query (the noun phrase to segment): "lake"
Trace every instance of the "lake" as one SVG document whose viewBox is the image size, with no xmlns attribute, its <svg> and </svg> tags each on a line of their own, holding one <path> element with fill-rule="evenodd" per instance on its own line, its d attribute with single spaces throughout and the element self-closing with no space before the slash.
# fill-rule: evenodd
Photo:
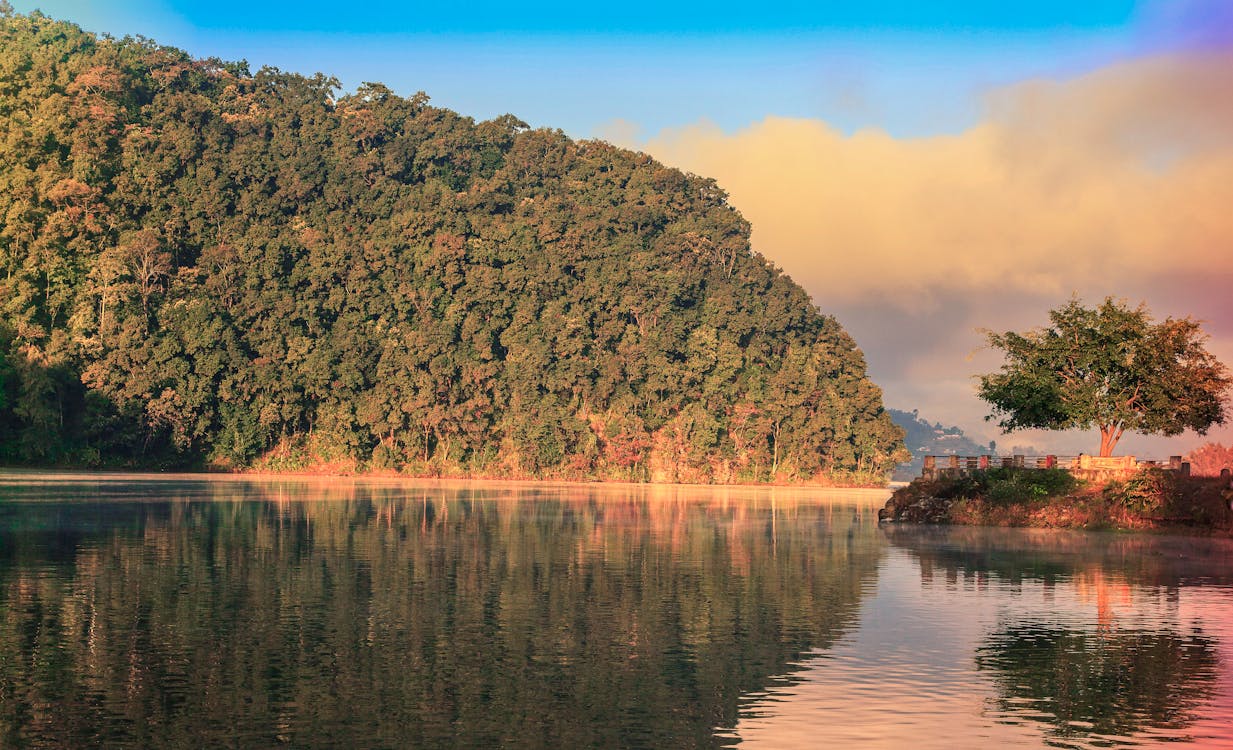
<svg viewBox="0 0 1233 750">
<path fill-rule="evenodd" d="M 51 475 L 0 473 L 0 748 L 131 747 L 725 747 L 1099 747 L 1164 743 L 1233 748 L 1233 542 L 1193 538 L 1018 530 L 886 527 L 875 521 L 886 492 L 852 490 L 715 488 L 361 480 Z"/>
</svg>

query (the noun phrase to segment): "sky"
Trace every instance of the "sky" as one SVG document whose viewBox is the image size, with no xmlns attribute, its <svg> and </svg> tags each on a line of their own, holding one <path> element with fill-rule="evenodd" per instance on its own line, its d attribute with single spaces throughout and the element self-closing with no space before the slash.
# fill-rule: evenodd
<svg viewBox="0 0 1233 750">
<path fill-rule="evenodd" d="M 35 9 L 114 36 L 140 34 L 199 55 L 335 76 L 344 90 L 375 80 L 405 95 L 425 90 L 435 103 L 483 120 L 509 112 L 529 123 L 648 152 L 671 166 L 715 178 L 753 226 L 753 248 L 789 273 L 854 335 L 888 404 L 967 431 L 975 439 L 1067 453 L 1097 449 L 1093 434 L 1027 432 L 1001 436 L 975 392 L 975 375 L 997 369 L 1001 359 L 983 346 L 981 330 L 1022 330 L 1047 323 L 1047 311 L 1077 295 L 1091 304 L 1111 296 L 1145 304 L 1157 315 L 1202 319 L 1215 355 L 1233 366 L 1233 3 L 1229 0 L 1112 0 L 1012 2 L 783 2 L 774 4 L 628 1 L 619 3 L 397 2 L 118 0 L 9 0 L 20 13 Z M 1160 457 L 1186 451 L 1211 438 L 1233 444 L 1233 425 L 1201 437 L 1125 438 L 1118 451 Z"/>
</svg>

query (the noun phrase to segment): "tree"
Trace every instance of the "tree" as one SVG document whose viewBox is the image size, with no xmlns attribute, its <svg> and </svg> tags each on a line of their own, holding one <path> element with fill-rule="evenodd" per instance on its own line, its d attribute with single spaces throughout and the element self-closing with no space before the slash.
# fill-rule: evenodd
<svg viewBox="0 0 1233 750">
<path fill-rule="evenodd" d="M 1231 384 L 1229 370 L 1204 348 L 1207 339 L 1198 322 L 1188 317 L 1154 322 L 1144 304 L 1132 309 L 1123 301 L 1107 298 L 1097 307 L 1088 309 L 1076 297 L 1063 307 L 1050 312 L 1051 325 L 1022 334 L 986 332 L 990 347 L 1002 350 L 1007 358 L 1000 372 L 980 376 L 978 395 L 994 407 L 990 420 L 1000 416 L 999 425 L 1005 432 L 1027 428 L 1060 430 L 1098 428 L 1101 434 L 1100 455 L 1108 457 L 1126 429 L 1144 434 L 1177 435 L 1189 428 L 1202 435 L 1210 426 L 1224 423 L 1227 394 Z"/>
<path fill-rule="evenodd" d="M 1233 446 L 1226 447 L 1221 442 L 1209 442 L 1189 452 L 1184 458 L 1191 466 L 1191 474 L 1198 476 L 1219 476 L 1223 469 L 1233 469 Z"/>
</svg>

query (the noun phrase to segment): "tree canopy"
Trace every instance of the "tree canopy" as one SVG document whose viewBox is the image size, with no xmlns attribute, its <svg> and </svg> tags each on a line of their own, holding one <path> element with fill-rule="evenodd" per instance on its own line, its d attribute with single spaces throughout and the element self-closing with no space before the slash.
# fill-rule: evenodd
<svg viewBox="0 0 1233 750">
<path fill-rule="evenodd" d="M 978 395 L 991 404 L 1000 427 L 1007 431 L 1026 428 L 1061 429 L 1100 429 L 1100 456 L 1109 456 L 1126 430 L 1147 434 L 1176 435 L 1188 429 L 1203 435 L 1207 429 L 1226 420 L 1226 400 L 1231 381 L 1227 368 L 1205 349 L 1207 338 L 1198 322 L 1188 317 L 1155 322 L 1144 304 L 1131 309 L 1126 302 L 1109 298 L 1089 309 L 1076 299 L 1049 313 L 1051 325 L 1024 333 L 986 333 L 990 346 L 1004 352 L 1006 360 L 999 372 L 980 376 Z"/>
<path fill-rule="evenodd" d="M 1191 465 L 1191 474 L 1199 476 L 1220 476 L 1223 470 L 1233 470 L 1233 446 L 1225 446 L 1219 442 L 1208 442 L 1186 453 L 1185 460 Z"/>
<path fill-rule="evenodd" d="M 669 168 L 642 154 L 527 126 L 509 114 L 483 123 L 371 82 L 344 96 L 336 79 L 198 58 L 145 39 L 98 37 L 43 14 L 0 16 L 0 460 L 88 465 L 200 465 L 300 467 L 312 461 L 437 473 L 726 482 L 797 479 L 826 474 L 882 475 L 901 455 L 901 439 L 851 337 L 792 281 L 749 247 L 749 227 L 714 181 Z"/>
</svg>

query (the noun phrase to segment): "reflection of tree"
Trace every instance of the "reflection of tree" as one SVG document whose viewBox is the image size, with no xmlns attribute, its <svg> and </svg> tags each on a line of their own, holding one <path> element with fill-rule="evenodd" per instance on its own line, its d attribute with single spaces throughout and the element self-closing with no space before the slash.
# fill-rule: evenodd
<svg viewBox="0 0 1233 750">
<path fill-rule="evenodd" d="M 1050 585 L 1071 580 L 1074 576 L 1101 569 L 1131 585 L 1174 589 L 1182 585 L 1232 585 L 1233 573 L 1226 563 L 1230 550 L 1226 540 L 1146 535 L 1133 535 L 1062 530 L 973 527 L 922 527 L 890 524 L 884 527 L 884 535 L 896 547 L 904 550 L 917 559 L 924 578 L 940 573 L 951 579 L 963 575 L 988 576 L 1013 585 L 1036 579 Z"/>
<path fill-rule="evenodd" d="M 1182 730 L 1192 721 L 1196 710 L 1211 697 L 1218 674 L 1216 641 L 1197 629 L 1185 635 L 1176 627 L 1135 628 L 1119 622 L 1118 610 L 1161 599 L 1175 616 L 1181 588 L 1194 585 L 1223 585 L 1231 579 L 1214 560 L 1222 560 L 1228 549 L 1221 541 L 1028 529 L 952 528 L 927 529 L 894 527 L 884 531 L 891 543 L 917 559 L 925 586 L 944 579 L 948 587 L 961 578 L 1017 589 L 1027 581 L 1039 582 L 1046 607 L 1063 588 L 1080 604 L 1092 607 L 1093 628 L 1082 629 L 1055 623 L 1013 623 L 990 635 L 976 651 L 977 668 L 991 674 L 1000 694 L 996 708 L 1009 719 L 1047 723 L 1052 744 L 1067 746 L 1066 738 L 1082 739 L 1102 735 L 1123 737 L 1152 728 Z"/>
<path fill-rule="evenodd" d="M 9 521 L 24 513 L 20 533 L 0 525 L 0 746 L 338 746 L 671 746 L 715 744 L 712 728 L 735 724 L 739 695 L 763 688 L 809 648 L 826 648 L 852 620 L 882 548 L 864 519 L 803 504 L 764 505 L 650 497 L 645 491 L 600 499 L 589 493 L 427 491 L 411 497 L 401 490 L 349 485 L 302 502 L 304 487 L 266 493 L 256 502 L 211 501 L 194 494 L 174 501 L 91 505 L 54 503 L 8 505 Z M 240 493 L 231 486 L 218 491 L 221 501 Z"/>
<path fill-rule="evenodd" d="M 1149 630 L 1109 628 L 1091 632 L 1050 625 L 1017 624 L 995 633 L 980 646 L 975 660 L 979 669 L 993 672 L 1001 696 L 997 704 L 1000 711 L 1013 718 L 1050 723 L 1050 734 L 1056 737 L 1082 737 L 1092 735 L 1126 736 L 1150 727 L 1180 729 L 1192 722 L 1195 710 L 1211 696 L 1217 674 L 1217 658 L 1214 641 L 1198 632 L 1183 635 L 1169 629 Z"/>
</svg>

